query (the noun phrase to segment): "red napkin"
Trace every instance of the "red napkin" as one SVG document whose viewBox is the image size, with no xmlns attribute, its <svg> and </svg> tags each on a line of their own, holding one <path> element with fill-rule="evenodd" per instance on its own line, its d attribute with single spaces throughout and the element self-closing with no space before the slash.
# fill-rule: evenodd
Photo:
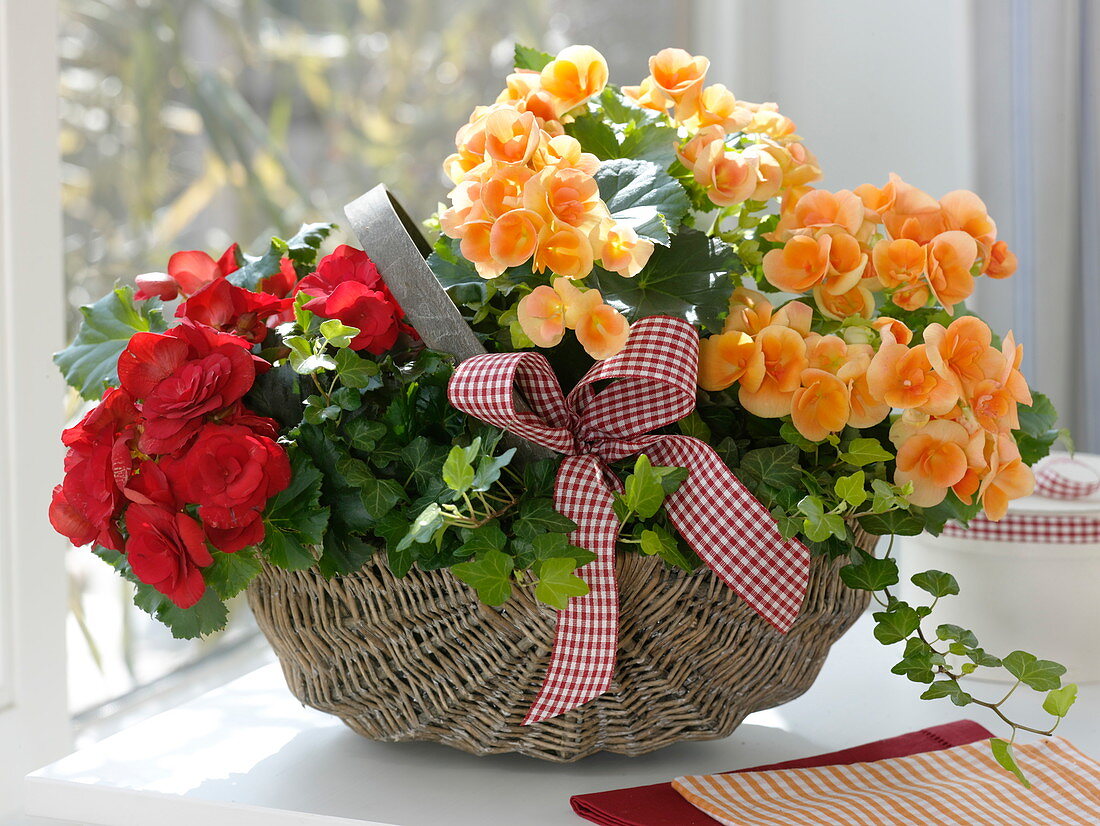
<svg viewBox="0 0 1100 826">
<path fill-rule="evenodd" d="M 694 807 L 676 792 L 669 782 L 651 785 L 575 796 L 571 798 L 572 808 L 579 816 L 602 826 L 714 826 L 717 822 Z M 962 720 L 823 755 L 737 770 L 741 772 L 799 768 L 829 765 L 846 765 L 941 750 L 992 737 L 992 733 L 973 721 Z"/>
</svg>

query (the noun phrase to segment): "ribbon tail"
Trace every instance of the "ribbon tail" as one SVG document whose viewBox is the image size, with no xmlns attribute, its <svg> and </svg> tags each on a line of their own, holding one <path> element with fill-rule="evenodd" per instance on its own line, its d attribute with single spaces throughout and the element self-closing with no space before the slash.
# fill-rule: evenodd
<svg viewBox="0 0 1100 826">
<path fill-rule="evenodd" d="M 566 457 L 559 468 L 555 488 L 555 508 L 579 526 L 570 536 L 569 541 L 596 554 L 596 559 L 577 571 L 590 587 L 587 595 L 571 599 L 567 608 L 558 613 L 555 641 L 543 686 L 523 721 L 523 726 L 537 723 L 573 709 L 606 692 L 610 686 L 618 650 L 618 594 L 615 576 L 615 547 L 619 524 L 613 509 L 613 498 L 603 477 L 602 463 L 591 455 Z"/>
<path fill-rule="evenodd" d="M 698 439 L 684 436 L 669 436 L 644 450 L 654 464 L 689 468 L 689 476 L 677 491 L 666 499 L 665 508 L 673 524 L 709 568 L 737 593 L 757 613 L 779 631 L 786 633 L 798 616 L 808 586 L 810 553 L 797 539 L 784 540 L 772 515 L 733 474 L 710 446 Z"/>
</svg>

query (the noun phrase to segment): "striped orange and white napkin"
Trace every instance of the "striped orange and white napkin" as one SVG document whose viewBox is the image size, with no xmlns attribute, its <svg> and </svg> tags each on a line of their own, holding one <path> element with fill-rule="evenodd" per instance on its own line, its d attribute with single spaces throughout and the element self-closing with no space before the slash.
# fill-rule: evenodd
<svg viewBox="0 0 1100 826">
<path fill-rule="evenodd" d="M 1100 823 L 1100 765 L 1062 738 L 1050 738 L 1032 745 L 1015 745 L 1016 762 L 1033 785 L 1027 790 L 993 760 L 987 740 L 936 752 L 857 764 L 734 774 L 687 776 L 673 780 L 673 787 L 696 807 L 725 826 L 911 826 L 925 823 L 1006 826 L 1033 824 L 1076 826 Z"/>
</svg>

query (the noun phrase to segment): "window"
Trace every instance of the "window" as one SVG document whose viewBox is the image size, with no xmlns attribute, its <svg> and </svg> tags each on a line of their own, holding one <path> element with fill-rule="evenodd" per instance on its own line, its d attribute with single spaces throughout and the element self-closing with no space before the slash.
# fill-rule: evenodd
<svg viewBox="0 0 1100 826">
<path fill-rule="evenodd" d="M 476 104 L 492 100 L 501 87 L 516 40 L 554 51 L 572 42 L 589 42 L 603 50 L 618 78 L 642 79 L 647 57 L 670 42 L 689 43 L 690 3 L 666 3 L 644 15 L 626 14 L 635 4 L 547 0 L 376 3 L 296 0 L 61 0 L 61 124 L 65 261 L 70 335 L 80 320 L 76 307 L 101 295 L 116 281 L 131 283 L 137 273 L 163 269 L 173 250 L 197 248 L 217 253 L 236 240 L 252 251 L 266 245 L 267 236 L 291 232 L 304 220 L 342 220 L 342 205 L 384 180 L 415 215 L 427 217 L 448 190 L 438 164 L 452 150 L 454 133 Z M 208 641 L 182 644 L 131 606 L 125 585 L 85 550 L 70 554 L 70 681 L 73 710 L 84 712 L 227 648 L 246 650 L 255 631 L 245 605 L 236 604 L 229 633 Z"/>
</svg>

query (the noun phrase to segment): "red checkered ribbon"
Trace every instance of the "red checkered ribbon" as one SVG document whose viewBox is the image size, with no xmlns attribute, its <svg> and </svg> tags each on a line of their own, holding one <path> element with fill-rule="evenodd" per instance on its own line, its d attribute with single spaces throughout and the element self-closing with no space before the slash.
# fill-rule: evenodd
<svg viewBox="0 0 1100 826">
<path fill-rule="evenodd" d="M 1091 467 L 1068 456 L 1058 456 L 1045 459 L 1035 468 L 1035 492 L 1046 498 L 1062 500 L 1074 500 L 1089 496 L 1100 490 L 1100 475 Z"/>
<path fill-rule="evenodd" d="M 597 558 L 577 572 L 589 584 L 590 594 L 570 600 L 569 607 L 559 613 L 553 653 L 543 687 L 523 722 L 528 725 L 568 711 L 608 691 L 618 649 L 618 598 L 614 562 L 619 523 L 613 509 L 613 492 L 622 486 L 606 464 L 643 451 L 655 465 L 685 467 L 690 475 L 664 505 L 672 523 L 705 563 L 769 623 L 785 633 L 798 615 L 808 582 L 809 551 L 796 540 L 783 540 L 771 514 L 735 477 L 708 444 L 692 437 L 653 435 L 649 432 L 682 419 L 694 409 L 698 358 L 698 336 L 693 326 L 679 319 L 659 315 L 635 323 L 626 346 L 619 354 L 594 366 L 565 398 L 549 362 L 534 352 L 477 355 L 460 363 L 447 390 L 452 404 L 472 416 L 564 454 L 555 482 L 555 508 L 578 524 L 569 541 L 595 553 Z M 518 411 L 513 397 L 518 387 L 532 411 Z"/>
</svg>

